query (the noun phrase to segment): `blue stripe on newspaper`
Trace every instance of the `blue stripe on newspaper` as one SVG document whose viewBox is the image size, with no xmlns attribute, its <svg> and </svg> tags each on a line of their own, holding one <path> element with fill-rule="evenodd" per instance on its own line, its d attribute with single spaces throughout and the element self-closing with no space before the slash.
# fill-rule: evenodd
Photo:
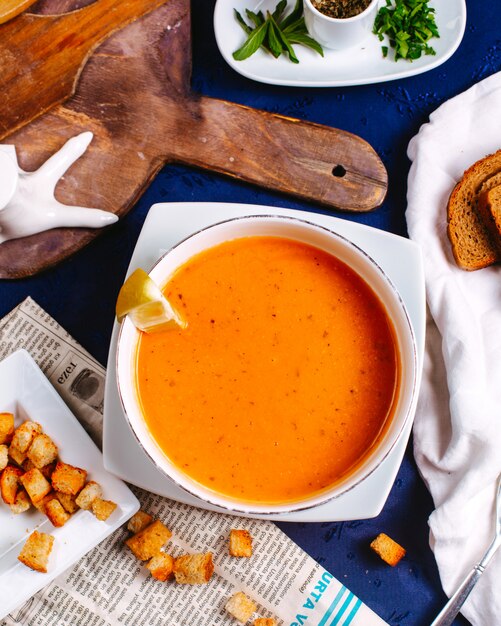
<svg viewBox="0 0 501 626">
<path fill-rule="evenodd" d="M 341 586 L 341 588 L 328 609 L 323 617 L 318 624 L 318 626 L 325 626 L 328 620 L 334 611 L 339 602 L 346 591 L 348 591 L 346 587 Z"/>
<path fill-rule="evenodd" d="M 349 626 L 359 609 L 362 603 L 360 599 L 357 599 L 357 600 L 351 611 L 348 616 L 343 625 L 344 626 Z"/>
<path fill-rule="evenodd" d="M 338 611 L 331 622 L 329 626 L 334 626 L 338 624 L 341 620 L 349 605 L 354 597 L 353 593 L 349 592 L 348 596 L 346 598 Z"/>
<path fill-rule="evenodd" d="M 332 603 L 320 622 L 319 621 L 318 626 L 326 626 L 328 621 L 329 622 L 328 626 L 349 626 L 363 603 L 355 595 L 343 586 L 339 591 Z M 342 598 L 343 600 L 342 606 L 338 606 Z M 351 604 L 351 609 L 346 613 L 350 606 Z M 331 617 L 333 621 L 329 621 Z"/>
</svg>

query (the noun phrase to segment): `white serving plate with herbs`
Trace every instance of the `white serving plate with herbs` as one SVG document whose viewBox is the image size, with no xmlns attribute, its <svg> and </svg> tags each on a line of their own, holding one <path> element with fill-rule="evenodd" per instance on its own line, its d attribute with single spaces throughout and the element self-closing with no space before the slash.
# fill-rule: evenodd
<svg viewBox="0 0 501 626">
<path fill-rule="evenodd" d="M 236 71 L 249 79 L 269 84 L 302 87 L 335 87 L 379 83 L 412 76 L 434 69 L 450 58 L 461 42 L 466 24 L 466 0 L 431 0 L 429 6 L 435 8 L 437 24 L 441 38 L 434 38 L 428 43 L 436 50 L 436 56 L 428 55 L 411 62 L 404 60 L 395 61 L 391 49 L 387 58 L 383 57 L 378 37 L 370 33 L 366 39 L 356 46 L 343 50 L 324 50 L 324 57 L 303 46 L 293 46 L 300 63 L 294 64 L 283 54 L 277 59 L 260 49 L 245 61 L 234 61 L 232 54 L 245 42 L 245 33 L 234 18 L 234 8 L 245 16 L 245 8 L 257 11 L 274 10 L 278 0 L 217 0 L 214 13 L 214 26 L 217 45 L 224 59 Z M 294 0 L 289 0 L 288 11 L 292 10 Z M 380 1 L 381 6 L 385 6 L 385 0 Z"/>
</svg>

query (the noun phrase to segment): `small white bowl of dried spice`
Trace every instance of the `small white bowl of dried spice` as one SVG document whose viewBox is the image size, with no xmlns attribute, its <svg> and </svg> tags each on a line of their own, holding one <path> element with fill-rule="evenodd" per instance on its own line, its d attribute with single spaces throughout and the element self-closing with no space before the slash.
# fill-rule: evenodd
<svg viewBox="0 0 501 626">
<path fill-rule="evenodd" d="M 304 0 L 304 16 L 308 32 L 325 47 L 333 49 L 344 49 L 357 45 L 371 33 L 379 2 L 378 0 Z"/>
</svg>

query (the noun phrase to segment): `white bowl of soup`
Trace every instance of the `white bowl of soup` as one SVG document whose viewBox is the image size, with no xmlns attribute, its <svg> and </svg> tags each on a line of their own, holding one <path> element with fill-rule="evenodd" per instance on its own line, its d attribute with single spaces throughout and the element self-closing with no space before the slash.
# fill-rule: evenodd
<svg viewBox="0 0 501 626">
<path fill-rule="evenodd" d="M 137 441 L 160 471 L 188 492 L 209 503 L 232 511 L 250 514 L 278 514 L 317 506 L 350 490 L 372 473 L 384 460 L 398 440 L 414 409 L 417 377 L 416 343 L 409 317 L 397 290 L 378 265 L 361 249 L 335 232 L 299 219 L 274 216 L 251 216 L 218 223 L 198 232 L 173 247 L 151 268 L 150 275 L 188 324 L 186 328 L 143 334 L 126 318 L 120 331 L 117 354 L 118 387 L 125 414 Z"/>
</svg>

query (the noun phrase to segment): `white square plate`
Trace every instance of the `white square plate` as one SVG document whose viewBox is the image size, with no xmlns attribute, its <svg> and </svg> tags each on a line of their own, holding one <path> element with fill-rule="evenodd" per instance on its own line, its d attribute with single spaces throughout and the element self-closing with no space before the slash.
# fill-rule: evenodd
<svg viewBox="0 0 501 626">
<path fill-rule="evenodd" d="M 216 222 L 247 215 L 285 215 L 307 220 L 337 232 L 362 248 L 377 262 L 397 288 L 407 308 L 416 335 L 420 374 L 424 348 L 425 320 L 425 303 L 424 278 L 420 248 L 411 241 L 380 230 L 323 214 L 266 206 L 225 203 L 165 203 L 154 205 L 149 211 L 128 269 L 129 274 L 139 267 L 148 271 L 164 252 L 191 234 Z M 124 415 L 117 390 L 115 361 L 119 326 L 115 323 L 111 340 L 105 389 L 103 454 L 106 469 L 126 480 L 147 490 L 198 507 L 229 513 L 208 504 L 185 492 L 157 469 L 139 446 Z M 318 507 L 292 513 L 261 517 L 285 521 L 327 521 L 361 519 L 376 516 L 382 509 L 398 471 L 412 426 L 410 419 L 400 440 L 374 473 L 350 491 Z"/>
<path fill-rule="evenodd" d="M 412 62 L 401 60 L 395 63 L 391 49 L 386 59 L 382 56 L 381 46 L 386 42 L 380 42 L 377 36 L 369 33 L 366 39 L 358 45 L 345 50 L 334 50 L 324 49 L 324 57 L 309 49 L 299 45 L 294 47 L 300 62 L 296 65 L 283 55 L 276 59 L 261 49 L 244 61 L 234 61 L 232 54 L 245 42 L 245 34 L 235 19 L 233 10 L 237 9 L 244 17 L 246 8 L 257 10 L 273 9 L 279 0 L 218 0 L 214 11 L 214 26 L 216 41 L 223 58 L 235 71 L 252 80 L 270 84 L 303 87 L 333 87 L 379 83 L 416 75 L 433 69 L 445 62 L 457 49 L 463 37 L 466 24 L 466 0 L 431 0 L 430 4 L 436 11 L 435 17 L 440 37 L 431 39 L 430 44 L 436 51 L 436 55 L 425 55 Z M 381 7 L 385 5 L 385 0 L 380 0 Z M 289 0 L 289 10 L 293 3 Z"/>
<path fill-rule="evenodd" d="M 117 508 L 106 522 L 99 521 L 90 512 L 79 510 L 62 528 L 54 528 L 47 518 L 34 509 L 19 515 L 12 514 L 8 506 L 0 499 L 0 620 L 59 575 L 129 519 L 139 509 L 139 502 L 125 484 L 105 470 L 101 453 L 28 353 L 23 350 L 19 350 L 0 362 L 0 410 L 14 413 L 17 426 L 26 419 L 37 421 L 58 446 L 60 459 L 68 463 L 86 469 L 89 473 L 89 478 L 100 483 L 103 489 L 104 498 L 117 502 Z M 29 535 L 36 529 L 53 535 L 55 539 L 46 574 L 33 571 L 18 561 L 17 557 Z"/>
</svg>

